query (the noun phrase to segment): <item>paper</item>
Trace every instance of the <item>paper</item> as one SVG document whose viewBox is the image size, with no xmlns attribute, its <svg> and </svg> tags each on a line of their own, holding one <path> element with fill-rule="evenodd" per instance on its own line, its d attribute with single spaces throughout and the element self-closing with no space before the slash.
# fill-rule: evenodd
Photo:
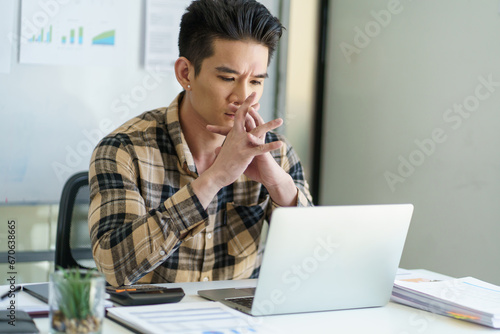
<svg viewBox="0 0 500 334">
<path fill-rule="evenodd" d="M 481 311 L 500 315 L 500 287 L 487 283 L 471 277 L 438 282 L 423 282 L 419 283 L 400 281 L 396 284 L 431 296 L 436 296 L 443 300 L 461 305 L 462 306 Z"/>
<path fill-rule="evenodd" d="M 125 63 L 126 48 L 128 36 L 126 23 L 129 10 L 129 1 L 104 0 L 96 1 L 70 1 L 58 2 L 54 1 L 45 3 L 37 0 L 23 0 L 21 11 L 21 29 L 20 62 L 34 64 L 75 65 L 119 65 Z"/>
<path fill-rule="evenodd" d="M 144 50 L 145 68 L 148 70 L 163 71 L 172 71 L 174 68 L 174 64 L 178 56 L 178 37 L 181 18 L 186 8 L 191 2 L 191 0 L 147 0 L 146 7 L 145 48 Z"/>
<path fill-rule="evenodd" d="M 397 275 L 394 285 L 391 298 L 392 301 L 431 312 L 496 328 L 500 328 L 500 287 L 471 277 L 467 277 L 458 279 L 430 279 L 424 275 L 419 277 L 413 273 L 408 273 L 402 272 Z"/>
<path fill-rule="evenodd" d="M 187 334 L 218 333 L 222 334 L 229 333 L 233 334 L 254 333 L 270 333 L 271 331 L 262 327 L 258 318 L 254 318 L 229 308 L 218 302 L 195 302 L 193 303 L 163 304 L 147 306 L 139 306 L 117 307 L 108 310 L 108 316 L 132 327 L 142 333 L 172 333 Z"/>
<path fill-rule="evenodd" d="M 15 13 L 14 6 L 16 2 L 15 0 L 4 0 L 0 2 L 0 73 L 10 73 L 11 65 L 11 51 L 13 47 L 17 42 L 17 38 L 15 38 L 14 30 L 14 21 Z"/>
<path fill-rule="evenodd" d="M 407 281 L 419 281 L 423 282 L 428 281 L 450 280 L 454 278 L 452 277 L 422 269 L 407 270 L 407 269 L 398 268 L 398 270 L 395 279 L 396 281 L 400 280 Z"/>
</svg>

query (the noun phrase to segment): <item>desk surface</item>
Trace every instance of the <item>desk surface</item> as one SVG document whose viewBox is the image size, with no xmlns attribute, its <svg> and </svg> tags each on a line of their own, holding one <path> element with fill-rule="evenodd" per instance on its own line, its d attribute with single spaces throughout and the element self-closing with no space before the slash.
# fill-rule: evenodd
<svg viewBox="0 0 500 334">
<path fill-rule="evenodd" d="M 427 334 L 496 333 L 500 334 L 500 330 L 497 330 L 479 325 L 457 320 L 423 311 L 391 302 L 383 307 L 363 309 L 322 312 L 259 317 L 268 328 L 275 329 L 277 333 L 338 333 L 409 334 Z M 186 294 L 181 303 L 207 301 L 196 294 L 198 290 L 205 289 L 235 287 L 254 287 L 257 280 L 239 280 L 237 281 L 224 281 L 164 284 L 168 287 L 182 287 Z M 110 320 L 105 318 L 103 334 L 127 333 L 131 332 Z M 48 333 L 48 318 L 36 318 L 35 322 L 42 333 Z"/>
</svg>

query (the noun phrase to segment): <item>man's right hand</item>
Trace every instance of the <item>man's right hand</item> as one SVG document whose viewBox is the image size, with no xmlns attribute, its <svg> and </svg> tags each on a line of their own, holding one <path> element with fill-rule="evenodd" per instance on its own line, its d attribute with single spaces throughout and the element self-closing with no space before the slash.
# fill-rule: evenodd
<svg viewBox="0 0 500 334">
<path fill-rule="evenodd" d="M 226 135 L 226 139 L 222 147 L 218 150 L 218 154 L 213 164 L 197 179 L 192 183 L 193 189 L 204 207 L 206 208 L 218 191 L 222 188 L 236 181 L 246 170 L 255 157 L 277 149 L 281 147 L 282 142 L 278 141 L 277 142 L 265 143 L 265 137 L 267 132 L 275 129 L 282 124 L 282 119 L 277 119 L 260 125 L 256 122 L 252 123 L 249 114 L 255 101 L 256 94 L 252 93 L 244 102 L 237 111 L 235 115 L 233 128 L 214 126 L 208 126 L 207 129 L 213 132 Z"/>
</svg>

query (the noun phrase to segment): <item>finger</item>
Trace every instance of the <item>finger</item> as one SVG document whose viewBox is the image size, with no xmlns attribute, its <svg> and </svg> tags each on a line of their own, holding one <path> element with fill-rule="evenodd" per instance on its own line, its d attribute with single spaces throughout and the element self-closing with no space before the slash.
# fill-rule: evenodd
<svg viewBox="0 0 500 334">
<path fill-rule="evenodd" d="M 257 137 L 261 137 L 265 135 L 268 132 L 277 128 L 283 124 L 283 120 L 280 118 L 273 120 L 257 127 L 252 131 L 252 134 Z"/>
<path fill-rule="evenodd" d="M 238 126 L 244 130 L 246 116 L 256 97 L 256 93 L 252 92 L 246 99 L 242 105 L 240 106 L 236 112 L 235 117 L 235 127 L 238 123 Z"/>
<path fill-rule="evenodd" d="M 258 155 L 270 152 L 277 149 L 281 148 L 281 147 L 283 144 L 283 142 L 279 141 L 274 141 L 276 142 L 272 142 L 260 145 L 254 149 L 259 151 L 259 153 Z"/>
<path fill-rule="evenodd" d="M 226 136 L 230 131 L 231 129 L 231 127 L 224 126 L 208 125 L 207 124 L 206 129 L 210 132 Z"/>
<path fill-rule="evenodd" d="M 259 111 L 260 107 L 260 103 L 257 103 L 251 106 L 257 113 Z"/>
<path fill-rule="evenodd" d="M 250 111 L 252 110 L 251 106 L 250 109 L 245 118 L 245 129 L 248 133 L 257 127 L 256 120 L 251 116 Z"/>
<path fill-rule="evenodd" d="M 255 121 L 256 125 L 259 126 L 263 124 L 265 124 L 265 122 L 261 116 L 258 112 L 258 109 L 260 109 L 260 103 L 257 107 L 256 109 L 255 106 L 257 105 L 252 106 L 252 108 L 250 108 L 249 113 Z"/>
</svg>

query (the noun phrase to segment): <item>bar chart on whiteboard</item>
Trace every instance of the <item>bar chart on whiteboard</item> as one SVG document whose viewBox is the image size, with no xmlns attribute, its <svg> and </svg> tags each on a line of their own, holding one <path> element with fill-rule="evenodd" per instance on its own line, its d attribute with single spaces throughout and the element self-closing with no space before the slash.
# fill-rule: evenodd
<svg viewBox="0 0 500 334">
<path fill-rule="evenodd" d="M 36 0 L 24 0 L 22 3 L 20 41 L 20 62 L 32 64 L 75 65 L 103 65 L 108 66 L 119 65 L 126 51 L 127 35 L 125 19 L 128 12 L 128 1 L 100 0 L 60 2 L 52 2 L 48 5 Z"/>
</svg>

